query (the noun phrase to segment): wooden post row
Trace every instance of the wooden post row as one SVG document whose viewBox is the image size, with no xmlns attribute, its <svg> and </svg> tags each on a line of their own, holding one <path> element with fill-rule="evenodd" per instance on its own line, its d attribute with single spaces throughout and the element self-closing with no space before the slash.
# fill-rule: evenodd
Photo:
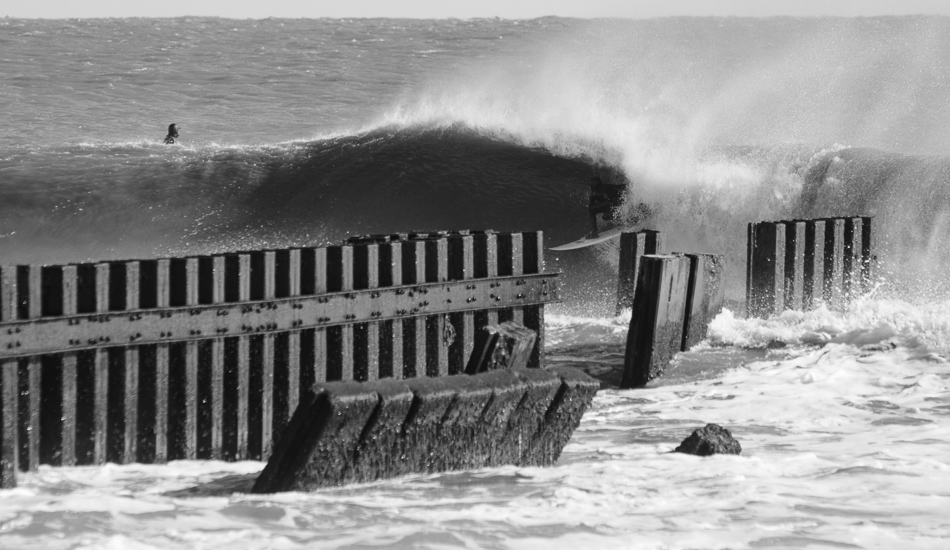
<svg viewBox="0 0 950 550">
<path fill-rule="evenodd" d="M 766 316 L 778 314 L 787 309 L 805 310 L 814 308 L 823 303 L 836 308 L 844 307 L 850 300 L 868 291 L 873 269 L 873 244 L 870 217 L 750 223 L 748 227 L 747 270 L 747 305 L 750 316 Z"/>
<path fill-rule="evenodd" d="M 304 391 L 315 382 L 388 377 L 439 376 L 462 371 L 474 345 L 475 331 L 504 320 L 519 320 L 540 334 L 530 365 L 543 363 L 543 305 L 498 309 L 493 303 L 480 310 L 347 325 L 253 334 L 163 334 L 170 342 L 137 345 L 134 331 L 128 341 L 96 342 L 106 347 L 0 361 L 0 483 L 11 483 L 7 470 L 34 470 L 41 463 L 59 465 L 143 462 L 158 463 L 174 459 L 267 459 L 273 435 L 284 427 Z M 142 316 L 134 311 L 245 302 L 258 314 L 272 299 L 425 283 L 539 273 L 543 270 L 542 233 L 500 234 L 489 232 L 461 232 L 445 235 L 408 235 L 375 243 L 228 254 L 198 257 L 39 267 L 23 266 L 0 268 L 0 322 L 82 314 L 128 317 L 131 329 Z M 441 298 L 426 295 L 426 302 Z"/>
</svg>

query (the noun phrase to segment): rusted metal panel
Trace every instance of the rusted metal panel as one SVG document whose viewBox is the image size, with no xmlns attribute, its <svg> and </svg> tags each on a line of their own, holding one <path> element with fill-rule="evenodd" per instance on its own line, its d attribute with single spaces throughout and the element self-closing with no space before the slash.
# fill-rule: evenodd
<svg viewBox="0 0 950 550">
<path fill-rule="evenodd" d="M 555 275 L 527 275 L 519 277 L 420 284 L 406 287 L 331 293 L 321 296 L 298 297 L 261 302 L 140 310 L 131 312 L 48 318 L 0 324 L 0 357 L 24 356 L 109 346 L 195 340 L 217 335 L 258 334 L 294 329 L 338 326 L 362 321 L 396 319 L 483 309 L 511 304 L 538 305 L 558 301 L 557 280 Z"/>
</svg>

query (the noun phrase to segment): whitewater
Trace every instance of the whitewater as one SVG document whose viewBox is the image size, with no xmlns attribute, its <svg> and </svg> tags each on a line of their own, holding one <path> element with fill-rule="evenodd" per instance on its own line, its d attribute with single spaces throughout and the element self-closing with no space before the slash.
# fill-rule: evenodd
<svg viewBox="0 0 950 550">
<path fill-rule="evenodd" d="M 593 174 L 629 185 L 622 217 L 648 215 L 644 225 L 664 232 L 672 250 L 725 254 L 728 304 L 699 348 L 679 355 L 664 377 L 639 390 L 616 390 L 629 314 L 613 315 L 617 252 L 610 246 L 546 256 L 546 270 L 562 272 L 565 302 L 547 309 L 547 361 L 581 368 L 607 382 L 558 462 L 553 468 L 505 468 L 416 476 L 306 494 L 251 495 L 243 492 L 264 463 L 202 461 L 53 468 L 20 475 L 16 489 L 0 490 L 0 549 L 311 548 L 867 548 L 947 548 L 950 543 L 950 162 L 950 19 L 941 16 L 879 18 L 675 18 L 648 20 L 239 20 L 212 18 L 64 20 L 0 19 L 0 259 L 2 265 L 142 258 L 332 243 L 354 234 L 435 229 L 543 230 L 549 247 L 587 233 L 587 182 Z M 879 268 L 873 291 L 842 310 L 790 311 L 766 320 L 744 315 L 745 226 L 749 221 L 846 215 L 873 215 Z M 743 455 L 701 458 L 669 453 L 689 433 L 711 421 L 728 427 L 743 446 Z M 169 123 L 181 125 L 181 146 L 161 145 Z"/>
</svg>

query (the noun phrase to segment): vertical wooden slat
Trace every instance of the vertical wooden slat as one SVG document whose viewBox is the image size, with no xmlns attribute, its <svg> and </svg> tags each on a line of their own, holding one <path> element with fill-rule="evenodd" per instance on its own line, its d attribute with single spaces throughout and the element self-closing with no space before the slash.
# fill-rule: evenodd
<svg viewBox="0 0 950 550">
<path fill-rule="evenodd" d="M 300 370 L 300 331 L 291 331 L 274 335 L 273 378 L 273 398 L 272 433 L 276 437 L 282 432 L 299 400 Z M 275 297 L 282 298 L 299 296 L 301 287 L 301 251 L 296 249 L 275 250 Z M 296 315 L 291 323 L 292 328 L 297 326 L 298 319 Z M 307 275 L 312 278 L 312 272 Z"/>
<path fill-rule="evenodd" d="M 785 274 L 785 226 L 780 223 L 770 222 L 750 223 L 750 241 L 748 262 L 750 279 L 748 284 L 747 305 L 750 316 L 765 317 L 782 312 L 784 308 Z"/>
<path fill-rule="evenodd" d="M 76 398 L 77 378 L 77 358 L 75 353 L 64 353 L 62 357 L 62 396 L 61 400 L 62 412 L 61 422 L 62 430 L 60 439 L 61 443 L 61 449 L 60 466 L 72 466 L 76 464 L 76 412 L 77 402 Z"/>
<path fill-rule="evenodd" d="M 18 318 L 17 309 L 17 300 L 18 296 L 17 283 L 17 273 L 15 267 L 0 266 L 0 322 L 14 321 Z"/>
<path fill-rule="evenodd" d="M 808 310 L 816 308 L 823 299 L 824 277 L 824 252 L 825 230 L 826 224 L 824 220 L 810 220 L 806 222 L 805 237 L 803 284 L 803 307 Z"/>
<path fill-rule="evenodd" d="M 862 217 L 863 227 L 861 245 L 861 260 L 862 264 L 861 275 L 861 292 L 865 293 L 870 292 L 875 274 L 876 255 L 874 256 L 875 245 L 872 230 L 872 217 Z"/>
<path fill-rule="evenodd" d="M 167 462 L 169 454 L 168 443 L 169 410 L 168 403 L 169 394 L 168 390 L 170 355 L 170 346 L 166 344 L 157 344 L 155 352 L 154 378 L 155 382 L 154 395 L 154 409 L 155 413 L 154 424 L 155 441 L 154 446 L 154 463 L 162 463 Z"/>
<path fill-rule="evenodd" d="M 183 388 L 174 388 L 176 394 L 181 391 L 181 409 L 170 409 L 169 414 L 176 417 L 183 415 L 182 421 L 178 423 L 169 422 L 169 427 L 173 430 L 181 430 L 173 436 L 179 448 L 169 450 L 169 457 L 192 459 L 197 458 L 197 426 L 199 349 L 197 341 L 188 341 L 183 344 L 183 369 L 180 373 L 183 377 Z M 177 301 L 184 299 L 183 306 L 194 306 L 199 304 L 199 258 L 186 258 L 183 262 L 183 278 L 177 277 L 173 279 L 170 291 Z"/>
<path fill-rule="evenodd" d="M 77 273 L 77 267 L 73 265 L 61 267 L 62 273 L 62 315 L 67 316 L 72 315 L 76 315 L 78 310 L 77 305 L 77 292 L 78 288 Z"/>
<path fill-rule="evenodd" d="M 18 379 L 20 389 L 18 406 L 20 431 L 18 435 L 20 446 L 19 466 L 23 471 L 35 471 L 39 465 L 40 459 L 40 404 L 42 376 L 41 364 L 38 356 L 33 356 L 19 362 Z"/>
<path fill-rule="evenodd" d="M 353 328 L 354 337 L 353 356 L 354 380 L 360 381 L 377 380 L 379 376 L 379 324 L 374 322 L 356 324 Z M 360 290 L 374 289 L 379 287 L 379 247 L 376 243 L 354 245 L 353 250 L 353 264 L 354 290 Z M 375 296 L 371 296 L 370 300 L 376 301 Z"/>
<path fill-rule="evenodd" d="M 156 412 L 157 360 L 157 345 L 143 345 L 138 348 L 138 392 L 136 402 L 137 418 L 136 427 L 137 435 L 135 453 L 136 460 L 147 463 L 155 463 L 157 435 L 156 424 L 157 416 Z M 129 365 L 129 354 L 124 354 L 123 365 Z M 115 386 L 110 378 L 110 386 Z M 112 407 L 110 403 L 110 416 Z"/>
<path fill-rule="evenodd" d="M 249 459 L 248 436 L 249 396 L 250 374 L 250 338 L 246 336 L 238 337 L 237 356 L 237 427 L 236 456 L 238 460 Z"/>
<path fill-rule="evenodd" d="M 404 323 L 399 320 L 388 322 L 391 333 L 390 341 L 391 351 L 391 364 L 388 375 L 398 380 L 403 378 L 404 371 L 403 344 L 403 331 Z M 381 271 L 388 267 L 390 271 L 389 286 L 399 286 L 403 284 L 403 269 L 402 258 L 403 242 L 394 242 L 387 245 L 389 252 L 389 265 L 381 265 Z"/>
<path fill-rule="evenodd" d="M 125 300 L 124 309 L 131 310 L 136 310 L 140 308 L 141 284 L 141 277 L 140 262 L 136 261 L 131 261 L 124 264 L 125 270 Z M 110 290 L 115 291 L 110 285 Z"/>
<path fill-rule="evenodd" d="M 353 380 L 353 337 L 354 333 L 352 325 L 343 325 L 327 329 L 327 344 L 328 348 L 327 379 L 331 381 L 341 380 L 346 381 Z M 327 292 L 345 292 L 353 290 L 353 247 L 348 245 L 327 247 Z M 349 314 L 352 308 L 352 304 L 346 303 L 344 307 L 345 314 Z"/>
<path fill-rule="evenodd" d="M 480 278 L 490 278 L 498 276 L 499 256 L 498 234 L 488 232 L 483 238 L 476 236 L 476 248 L 475 277 Z M 484 326 L 498 324 L 498 313 L 496 309 L 485 309 L 476 314 L 476 332 L 483 330 Z M 492 304 L 482 304 L 487 308 Z"/>
<path fill-rule="evenodd" d="M 222 338 L 214 338 L 209 340 L 202 340 L 197 345 L 197 351 L 195 443 L 196 457 L 200 459 L 220 459 L 222 455 L 223 392 L 224 364 L 224 342 Z M 219 304 L 225 302 L 226 286 L 226 258 L 222 256 L 208 256 L 198 258 L 198 303 L 206 305 Z"/>
<path fill-rule="evenodd" d="M 273 334 L 266 334 L 262 336 L 261 385 L 261 427 L 260 438 L 261 460 L 267 460 L 270 456 L 272 450 L 274 391 L 274 378 L 275 338 Z"/>
<path fill-rule="evenodd" d="M 288 340 L 287 363 L 287 422 L 299 404 L 301 389 L 300 385 L 301 375 L 301 331 L 291 331 L 287 336 Z M 280 433 L 275 431 L 275 435 Z"/>
<path fill-rule="evenodd" d="M 425 375 L 431 377 L 439 377 L 448 375 L 449 353 L 449 344 L 454 338 L 454 330 L 449 322 L 447 315 L 430 315 L 425 317 L 426 331 L 426 360 Z M 448 281 L 448 241 L 444 238 L 424 240 L 425 248 L 425 282 L 430 283 Z M 424 303 L 429 301 L 427 295 Z M 434 300 L 439 298 L 432 296 Z"/>
<path fill-rule="evenodd" d="M 41 402 L 43 378 L 40 356 L 33 356 L 21 362 L 18 377 L 20 388 L 19 415 L 20 468 L 27 471 L 35 471 L 40 464 L 41 432 Z M 28 266 L 17 266 L 16 271 L 16 311 L 18 319 L 34 319 L 41 316 L 41 269 Z"/>
<path fill-rule="evenodd" d="M 863 218 L 846 218 L 844 222 L 843 273 L 843 294 L 846 300 L 853 300 L 863 293 L 863 268 L 862 264 L 863 238 Z"/>
<path fill-rule="evenodd" d="M 41 268 L 29 266 L 18 266 L 18 282 L 20 319 L 34 319 L 42 316 L 41 288 L 42 284 L 41 279 Z"/>
<path fill-rule="evenodd" d="M 512 276 L 519 276 L 524 274 L 524 250 L 523 243 L 524 235 L 521 233 L 511 233 L 511 264 Z M 524 324 L 524 308 L 520 307 L 512 307 L 512 320 L 519 324 Z"/>
<path fill-rule="evenodd" d="M 313 363 L 309 377 L 315 383 L 327 382 L 328 357 L 327 352 L 327 329 L 318 327 L 313 332 Z M 314 266 L 313 283 L 315 296 L 328 293 L 327 268 L 327 248 L 315 248 L 314 253 Z"/>
<path fill-rule="evenodd" d="M 403 328 L 403 357 L 404 363 L 403 378 L 412 378 L 426 375 L 426 322 L 424 317 L 417 316 L 404 320 Z M 404 242 L 402 250 L 402 272 L 405 284 L 410 285 L 425 282 L 425 259 L 426 251 L 424 241 L 413 240 Z"/>
<path fill-rule="evenodd" d="M 110 281 L 111 267 L 109 263 L 99 263 L 94 265 L 94 276 L 95 280 L 94 289 L 94 311 L 104 313 L 109 311 L 110 305 Z"/>
<path fill-rule="evenodd" d="M 544 364 L 544 344 L 545 340 L 544 317 L 544 305 L 539 305 L 523 307 L 523 322 L 526 327 L 536 332 L 537 336 L 528 363 L 528 368 L 541 368 Z M 523 273 L 528 274 L 535 274 L 543 272 L 544 261 L 543 232 L 523 232 Z M 655 247 L 656 238 L 652 239 Z"/>
<path fill-rule="evenodd" d="M 224 386 L 225 343 L 223 338 L 216 338 L 211 345 L 211 427 L 211 459 L 223 459 L 223 448 Z M 225 257 L 217 256 L 213 258 L 211 278 L 213 282 L 212 303 L 217 304 L 225 303 L 225 286 L 226 276 Z"/>
<path fill-rule="evenodd" d="M 19 386 L 16 360 L 0 360 L 0 489 L 10 488 L 16 486 L 16 473 L 19 468 L 18 422 L 18 402 Z M 2 280 L 2 273 L 0 273 L 0 280 Z M 7 305 L 6 300 L 3 305 Z"/>
<path fill-rule="evenodd" d="M 124 413 L 124 435 L 122 449 L 122 463 L 131 463 L 136 461 L 138 454 L 140 391 L 139 377 L 140 371 L 139 346 L 123 348 L 122 355 L 122 362 L 125 376 L 123 381 L 124 389 L 122 406 Z M 100 384 L 108 386 L 110 382 L 107 378 L 108 368 L 108 357 L 104 350 L 98 350 L 96 357 L 96 367 L 97 373 L 102 373 Z M 101 407 L 106 408 L 105 399 Z M 96 419 L 100 419 L 99 412 Z"/>
<path fill-rule="evenodd" d="M 127 461 L 126 451 L 128 446 L 129 432 L 128 400 L 126 394 L 126 355 L 121 348 L 95 350 L 91 361 L 93 370 L 100 375 L 96 382 L 96 389 L 105 386 L 104 394 L 97 400 L 96 408 L 104 417 L 97 417 L 94 422 L 98 427 L 103 426 L 103 439 L 96 442 L 98 448 L 94 450 L 94 461 L 122 463 Z M 151 408 L 136 414 L 133 418 L 141 417 L 146 418 L 155 417 Z M 151 425 L 144 432 L 150 434 L 144 438 L 153 440 Z M 151 442 L 145 442 L 143 446 L 151 451 L 152 447 Z M 141 457 L 143 461 L 150 462 L 152 459 L 150 455 Z M 151 391 L 152 386 L 147 391 Z"/>
<path fill-rule="evenodd" d="M 621 234 L 619 246 L 619 262 L 616 312 L 619 316 L 621 311 L 632 307 L 641 256 L 652 252 L 646 252 L 646 232 L 625 232 Z"/>
<path fill-rule="evenodd" d="M 224 415 L 223 411 L 224 379 L 224 350 L 225 346 L 223 338 L 217 338 L 211 341 L 211 370 L 210 407 L 211 411 L 210 418 L 210 458 L 217 460 L 223 459 L 222 439 L 223 435 L 223 421 Z"/>
<path fill-rule="evenodd" d="M 60 457 L 59 463 L 63 466 L 72 466 L 76 464 L 77 380 L 77 358 L 75 353 L 63 353 L 61 357 L 61 399 L 60 403 L 61 409 Z M 77 311 L 77 267 L 72 265 L 60 267 L 62 287 L 60 297 L 61 301 L 60 314 L 66 316 L 76 315 Z"/>
<path fill-rule="evenodd" d="M 804 310 L 804 282 L 806 231 L 806 223 L 801 221 L 784 222 L 786 239 L 785 254 L 785 300 L 784 309 Z"/>
<path fill-rule="evenodd" d="M 185 403 L 184 412 L 185 416 L 184 429 L 184 445 L 183 454 L 185 459 L 197 459 L 197 420 L 198 398 L 198 376 L 199 358 L 198 341 L 189 341 L 184 344 L 185 350 Z M 170 411 L 170 414 L 181 414 L 181 411 Z"/>
<path fill-rule="evenodd" d="M 473 311 L 467 311 L 453 314 L 449 316 L 455 335 L 454 340 L 449 347 L 449 374 L 460 374 L 464 371 L 474 346 L 475 328 L 475 316 Z M 471 235 L 459 235 L 448 238 L 448 257 L 449 263 L 448 280 L 466 280 L 473 279 L 475 275 L 475 259 L 474 244 L 475 238 Z"/>
<path fill-rule="evenodd" d="M 841 307 L 842 303 L 844 282 L 844 241 L 845 219 L 829 219 L 826 224 L 824 254 L 824 299 L 830 307 Z"/>
<path fill-rule="evenodd" d="M 124 420 L 121 459 L 122 463 L 131 463 L 138 460 L 140 427 L 150 426 L 153 431 L 153 419 L 145 417 L 140 411 L 142 407 L 140 387 L 140 351 L 138 347 L 128 346 L 123 349 L 121 362 L 123 373 L 122 411 Z M 108 304 L 102 311 L 136 310 L 140 308 L 140 301 L 142 294 L 142 274 L 140 261 L 120 262 L 109 264 Z M 109 378 L 109 357 L 105 350 L 98 350 L 94 360 L 98 387 L 113 387 Z M 97 401 L 96 423 L 97 429 L 108 424 L 109 406 L 110 397 Z M 96 443 L 96 464 L 108 460 L 108 449 L 114 445 L 107 440 Z M 153 450 L 153 443 L 149 442 L 146 447 Z"/>
</svg>

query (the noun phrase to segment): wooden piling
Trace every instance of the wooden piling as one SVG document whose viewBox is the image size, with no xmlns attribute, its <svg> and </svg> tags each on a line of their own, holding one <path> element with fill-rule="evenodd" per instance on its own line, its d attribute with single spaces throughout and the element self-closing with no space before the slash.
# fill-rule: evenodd
<svg viewBox="0 0 950 550">
<path fill-rule="evenodd" d="M 705 339 L 709 323 L 721 312 L 723 306 L 725 283 L 723 276 L 723 259 L 721 255 L 701 254 L 684 254 L 689 260 L 689 276 L 687 290 L 683 335 L 681 350 L 687 351 Z"/>
<path fill-rule="evenodd" d="M 785 308 L 785 250 L 786 242 L 784 225 L 776 223 L 765 222 L 761 223 L 750 223 L 748 227 L 748 247 L 747 306 L 749 316 L 764 317 L 779 313 Z"/>
<path fill-rule="evenodd" d="M 18 443 L 18 397 L 17 362 L 13 360 L 0 360 L 0 489 L 8 489 L 16 486 L 16 473 L 19 468 L 18 463 L 19 454 Z"/>
<path fill-rule="evenodd" d="M 786 242 L 785 248 L 784 277 L 784 309 L 803 310 L 804 306 L 804 295 L 806 232 L 806 222 L 796 220 L 794 221 L 784 222 Z"/>
<path fill-rule="evenodd" d="M 668 255 L 647 255 L 642 257 L 639 276 L 628 336 L 621 388 L 641 387 L 661 374 L 672 358 L 682 347 L 690 267 L 690 259 L 684 256 Z"/>
<path fill-rule="evenodd" d="M 823 298 L 826 303 L 835 308 L 841 307 L 844 299 L 844 287 L 845 219 L 827 219 L 825 230 L 824 263 L 823 267 L 824 279 Z"/>
<path fill-rule="evenodd" d="M 641 256 L 663 254 L 663 237 L 660 232 L 651 230 L 644 230 L 634 232 L 625 232 L 620 235 L 619 266 L 617 295 L 616 314 L 620 314 L 622 310 L 632 308 L 637 282 Z"/>
</svg>

